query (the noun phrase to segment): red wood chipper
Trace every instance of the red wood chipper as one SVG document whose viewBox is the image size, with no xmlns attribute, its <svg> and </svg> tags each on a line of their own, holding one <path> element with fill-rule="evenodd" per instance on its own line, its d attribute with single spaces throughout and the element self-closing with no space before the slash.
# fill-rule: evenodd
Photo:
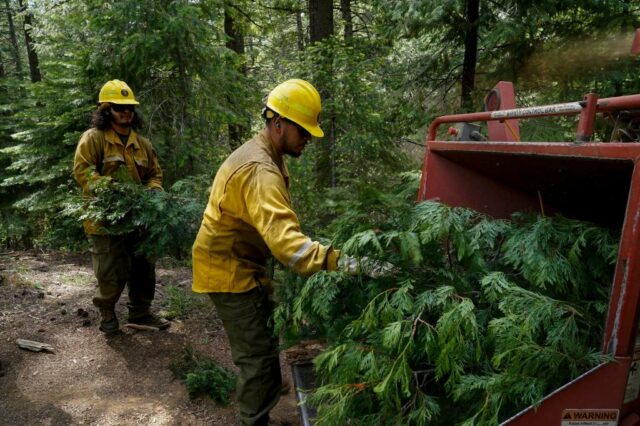
<svg viewBox="0 0 640 426">
<path fill-rule="evenodd" d="M 485 99 L 485 112 L 438 117 L 430 126 L 418 200 L 437 200 L 451 206 L 469 207 L 497 218 L 507 218 L 515 211 L 536 210 L 543 214 L 560 213 L 568 217 L 589 221 L 621 230 L 620 246 L 611 290 L 602 348 L 612 359 L 583 374 L 545 397 L 538 406 L 526 409 L 503 423 L 507 425 L 618 425 L 627 426 L 640 424 L 640 146 L 640 94 L 599 99 L 594 93 L 587 94 L 581 101 L 527 108 L 516 108 L 513 86 L 507 82 L 500 82 Z M 579 115 L 575 143 L 544 142 L 520 142 L 519 120 L 536 117 Z M 615 123 L 610 142 L 605 143 L 591 143 L 596 115 L 611 115 Z M 458 123 L 458 129 L 450 133 L 457 135 L 456 141 L 437 140 L 437 128 L 446 123 Z M 632 53 L 640 52 L 640 30 L 636 30 Z M 486 141 L 481 132 L 477 122 L 487 122 Z"/>
</svg>

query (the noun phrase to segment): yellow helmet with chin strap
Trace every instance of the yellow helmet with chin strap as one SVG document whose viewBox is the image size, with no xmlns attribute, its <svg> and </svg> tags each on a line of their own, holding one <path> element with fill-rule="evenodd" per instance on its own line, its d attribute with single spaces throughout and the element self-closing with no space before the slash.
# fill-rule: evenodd
<svg viewBox="0 0 640 426">
<path fill-rule="evenodd" d="M 297 79 L 290 79 L 278 85 L 269 93 L 266 103 L 266 107 L 283 117 L 301 126 L 314 136 L 321 138 L 325 134 L 319 126 L 319 116 L 321 109 L 321 101 L 320 96 L 315 87 L 305 80 Z"/>
<path fill-rule="evenodd" d="M 123 81 L 115 79 L 107 82 L 102 87 L 99 94 L 99 104 L 115 104 L 138 105 L 140 104 L 135 98 L 134 94 L 130 87 Z"/>
</svg>

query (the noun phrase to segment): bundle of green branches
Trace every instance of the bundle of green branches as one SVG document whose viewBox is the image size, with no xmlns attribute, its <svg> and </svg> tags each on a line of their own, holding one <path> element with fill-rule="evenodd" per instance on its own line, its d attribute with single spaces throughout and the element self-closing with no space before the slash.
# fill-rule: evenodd
<svg viewBox="0 0 640 426">
<path fill-rule="evenodd" d="M 112 235 L 122 235 L 134 233 L 138 236 L 138 251 L 154 257 L 172 256 L 179 259 L 188 257 L 200 223 L 204 206 L 203 197 L 207 195 L 206 190 L 199 188 L 203 186 L 196 178 L 177 182 L 169 191 L 152 190 L 132 181 L 125 169 L 119 176 L 98 178 L 91 183 L 92 198 L 74 197 L 67 205 L 64 213 L 80 220 L 90 220 L 99 225 L 102 232 Z"/>
<path fill-rule="evenodd" d="M 317 424 L 495 425 L 543 398 L 546 394 L 605 360 L 600 348 L 617 250 L 617 236 L 609 230 L 567 218 L 514 214 L 510 220 L 496 220 L 464 208 L 453 208 L 432 201 L 413 206 L 390 196 L 369 191 L 358 206 L 366 210 L 352 209 L 338 223 L 337 235 L 353 235 L 340 244 L 347 253 L 388 261 L 399 267 L 392 275 L 375 279 L 348 276 L 339 272 L 321 272 L 306 280 L 292 278 L 277 291 L 281 302 L 275 315 L 277 329 L 290 342 L 311 337 L 327 339 L 328 349 L 313 361 L 320 384 L 307 402 L 318 408 Z M 364 212 L 377 212 L 375 219 L 363 220 Z"/>
</svg>

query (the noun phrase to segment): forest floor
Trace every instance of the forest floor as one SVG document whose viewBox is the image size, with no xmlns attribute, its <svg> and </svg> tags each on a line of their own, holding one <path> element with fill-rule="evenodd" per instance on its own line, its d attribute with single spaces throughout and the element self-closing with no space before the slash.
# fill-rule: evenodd
<svg viewBox="0 0 640 426">
<path fill-rule="evenodd" d="M 165 262 L 158 262 L 155 310 L 174 309 L 177 302 L 189 308 L 185 315 L 174 320 L 170 328 L 164 331 L 137 331 L 122 327 L 126 314 L 126 293 L 116 307 L 122 330 L 109 338 L 98 330 L 99 314 L 90 302 L 96 286 L 89 255 L 74 255 L 58 253 L 0 252 L 0 425 L 233 425 L 238 424 L 238 411 L 234 396 L 228 406 L 221 406 L 205 395 L 190 399 L 184 383 L 170 371 L 170 365 L 183 357 L 186 347 L 236 372 L 223 328 L 207 298 L 191 294 L 191 269 Z M 271 425 L 300 425 L 294 391 L 284 394 L 271 413 Z M 33 352 L 18 348 L 16 339 L 32 340 L 53 346 L 53 352 Z M 290 366 L 282 364 L 283 377 L 293 390 Z"/>
</svg>

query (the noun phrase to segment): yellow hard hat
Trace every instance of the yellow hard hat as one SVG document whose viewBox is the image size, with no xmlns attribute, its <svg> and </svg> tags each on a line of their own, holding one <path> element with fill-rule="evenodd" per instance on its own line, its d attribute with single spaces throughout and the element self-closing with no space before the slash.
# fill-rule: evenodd
<svg viewBox="0 0 640 426">
<path fill-rule="evenodd" d="M 278 85 L 269 93 L 266 104 L 266 107 L 274 111 L 284 118 L 292 121 L 304 128 L 315 137 L 323 137 L 324 133 L 319 126 L 319 116 L 321 109 L 321 100 L 318 92 L 313 85 L 304 80 L 298 79 L 290 79 Z"/>
<path fill-rule="evenodd" d="M 107 82 L 102 87 L 99 94 L 99 103 L 101 103 L 139 105 L 139 102 L 135 99 L 134 94 L 130 87 L 123 81 L 115 79 Z"/>
</svg>

